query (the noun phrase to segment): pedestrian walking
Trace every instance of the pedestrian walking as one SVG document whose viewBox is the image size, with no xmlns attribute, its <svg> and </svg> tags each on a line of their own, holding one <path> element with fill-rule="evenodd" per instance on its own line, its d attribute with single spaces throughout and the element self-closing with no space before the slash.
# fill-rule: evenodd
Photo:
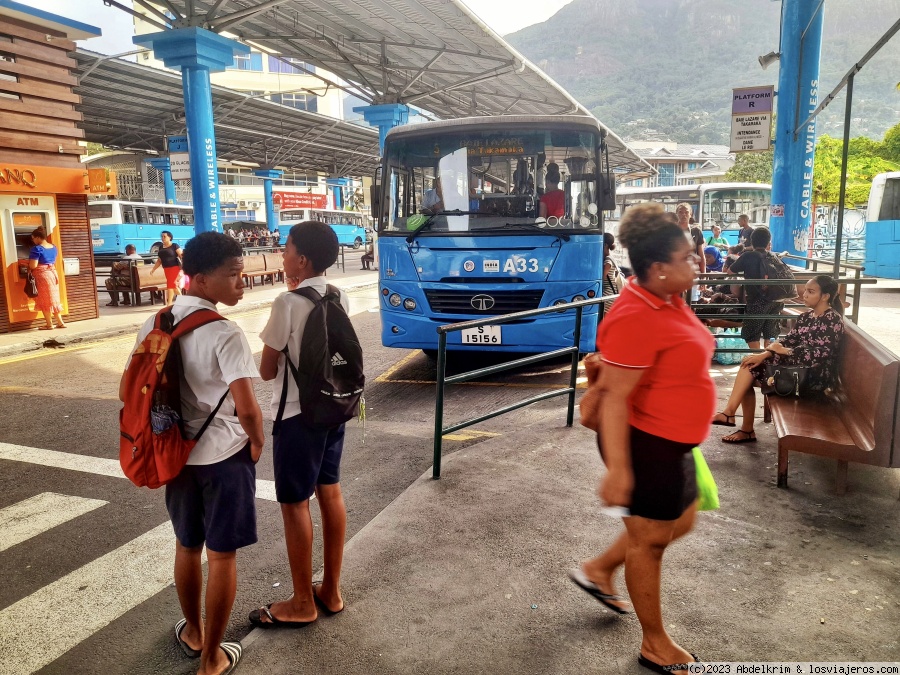
<svg viewBox="0 0 900 675">
<path fill-rule="evenodd" d="M 182 270 L 181 259 L 183 254 L 179 245 L 173 242 L 173 234 L 169 231 L 161 231 L 162 246 L 158 250 L 158 259 L 151 270 L 151 274 L 155 273 L 158 268 L 162 265 L 166 280 L 166 305 L 172 305 L 179 290 L 178 285 L 180 275 Z"/>
<path fill-rule="evenodd" d="M 188 657 L 200 657 L 200 675 L 231 672 L 242 656 L 239 642 L 222 642 L 236 594 L 236 550 L 257 542 L 255 499 L 255 468 L 264 444 L 262 415 L 253 390 L 253 380 L 259 376 L 251 350 L 243 332 L 234 322 L 222 319 L 200 326 L 178 340 L 182 367 L 181 405 L 184 429 L 193 438 L 209 422 L 180 473 L 165 486 L 166 505 L 176 536 L 175 585 L 184 618 L 175 625 L 175 640 Z M 178 295 L 171 310 L 176 323 L 200 309 L 215 310 L 218 303 L 234 307 L 243 296 L 241 245 L 223 233 L 207 232 L 194 237 L 185 245 L 184 266 L 192 281 L 187 295 Z M 201 554 L 206 546 L 208 574 L 205 602 L 205 622 L 201 616 L 203 579 Z M 138 334 L 138 346 L 153 328 L 156 316 L 147 320 Z M 119 399 L 125 400 L 125 375 L 119 387 Z"/>
<path fill-rule="evenodd" d="M 345 607 L 339 586 L 346 526 L 346 511 L 340 484 L 340 466 L 344 442 L 344 424 L 315 424 L 314 410 L 307 410 L 312 392 L 302 392 L 296 380 L 297 371 L 305 374 L 310 363 L 306 358 L 308 323 L 319 302 L 328 303 L 327 312 L 350 312 L 346 293 L 338 292 L 339 302 L 326 299 L 336 290 L 326 284 L 325 271 L 337 260 L 339 245 L 335 233 L 326 223 L 307 220 L 290 228 L 283 257 L 284 270 L 290 292 L 282 294 L 274 301 L 268 323 L 259 335 L 264 344 L 260 368 L 261 376 L 265 381 L 274 380 L 271 417 L 275 421 L 273 456 L 276 496 L 281 508 L 294 594 L 287 600 L 271 603 L 250 612 L 249 621 L 259 627 L 304 627 L 318 618 L 317 603 L 328 615 L 340 612 Z M 324 557 L 324 574 L 322 584 L 312 587 L 312 555 L 313 531 L 309 502 L 314 493 L 321 511 Z M 327 361 L 335 374 L 347 365 L 352 355 L 347 350 L 320 355 L 319 361 Z M 330 321 L 328 326 L 312 325 L 308 329 L 327 333 L 326 343 L 334 338 Z"/>
<path fill-rule="evenodd" d="M 697 503 L 697 483 L 692 449 L 706 438 L 716 401 L 716 388 L 708 372 L 715 341 L 681 297 L 692 285 L 698 262 L 695 247 L 674 218 L 655 202 L 630 207 L 621 221 L 617 239 L 627 249 L 635 274 L 599 327 L 597 345 L 602 357 L 598 441 L 607 471 L 600 482 L 599 495 L 605 506 L 623 508 L 625 530 L 602 555 L 584 562 L 569 575 L 577 585 L 618 614 L 630 613 L 629 603 L 615 593 L 614 575 L 624 564 L 626 585 L 643 633 L 638 659 L 640 664 L 659 673 L 686 670 L 686 663 L 699 660 L 670 637 L 663 625 L 660 595 L 662 557 L 667 547 L 692 529 Z"/>
</svg>

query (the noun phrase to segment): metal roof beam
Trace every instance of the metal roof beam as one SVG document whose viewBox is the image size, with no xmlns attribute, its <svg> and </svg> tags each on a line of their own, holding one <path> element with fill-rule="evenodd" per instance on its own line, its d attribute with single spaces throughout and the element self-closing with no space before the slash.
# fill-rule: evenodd
<svg viewBox="0 0 900 675">
<path fill-rule="evenodd" d="M 417 100 L 431 96 L 435 94 L 448 92 L 471 84 L 475 84 L 487 79 L 490 79 L 500 74 L 501 71 L 509 67 L 508 65 L 501 65 L 496 68 L 448 85 L 419 94 L 410 98 L 406 99 L 405 103 L 411 103 Z"/>
<path fill-rule="evenodd" d="M 211 21 L 217 16 L 219 11 L 224 5 L 228 4 L 232 0 L 217 0 L 211 8 L 207 10 L 205 17 L 207 22 Z"/>
<path fill-rule="evenodd" d="M 267 0 L 267 1 L 253 7 L 223 15 L 221 18 L 209 22 L 210 28 L 214 31 L 220 33 L 231 26 L 234 26 L 244 22 L 254 16 L 263 12 L 268 9 L 284 4 L 291 0 Z"/>
<path fill-rule="evenodd" d="M 143 7 L 147 10 L 155 15 L 164 22 L 172 24 L 172 20 L 162 12 L 160 11 L 146 0 L 133 0 L 131 1 Z M 183 18 L 180 12 L 165 0 L 158 0 L 164 3 L 177 19 Z"/>
<path fill-rule="evenodd" d="M 172 25 L 163 24 L 124 5 L 114 0 L 103 0 L 104 4 L 115 7 L 130 14 L 139 19 L 155 26 L 163 30 L 168 30 Z M 167 23 L 170 21 L 166 18 Z"/>
<path fill-rule="evenodd" d="M 443 56 L 444 52 L 442 49 L 427 63 L 419 69 L 415 76 L 409 80 L 405 87 L 398 93 L 398 97 L 402 97 L 410 87 L 418 81 L 424 74 L 427 71 Z"/>
</svg>

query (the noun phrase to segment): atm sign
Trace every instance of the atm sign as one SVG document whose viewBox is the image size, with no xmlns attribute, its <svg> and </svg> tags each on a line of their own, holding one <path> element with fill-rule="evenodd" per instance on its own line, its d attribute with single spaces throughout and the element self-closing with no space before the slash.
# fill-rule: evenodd
<svg viewBox="0 0 900 675">
<path fill-rule="evenodd" d="M 31 197 L 21 197 L 17 199 L 17 206 L 39 206 L 39 199 Z"/>
</svg>

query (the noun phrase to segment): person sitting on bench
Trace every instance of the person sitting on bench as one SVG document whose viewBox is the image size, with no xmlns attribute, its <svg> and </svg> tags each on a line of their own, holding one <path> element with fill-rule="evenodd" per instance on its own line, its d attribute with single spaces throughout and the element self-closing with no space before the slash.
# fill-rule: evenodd
<svg viewBox="0 0 900 675">
<path fill-rule="evenodd" d="M 112 307 L 118 307 L 120 291 L 123 297 L 122 305 L 129 306 L 131 304 L 130 293 L 126 289 L 131 289 L 131 260 L 143 261 L 142 257 L 136 253 L 136 247 L 129 243 L 125 248 L 125 254 L 120 260 L 113 263 L 109 276 L 105 281 L 105 285 L 110 296 L 110 302 L 105 306 Z"/>
<path fill-rule="evenodd" d="M 819 275 L 808 281 L 803 294 L 803 302 L 811 310 L 799 316 L 793 329 L 784 337 L 768 346 L 762 353 L 745 356 L 736 377 L 732 392 L 723 411 L 716 414 L 712 421 L 713 425 L 735 427 L 736 410 L 741 406 L 743 421 L 739 430 L 721 439 L 724 443 L 740 443 L 755 442 L 754 421 L 756 402 L 754 387 L 764 385 L 766 376 L 765 364 L 771 360 L 774 364 L 804 366 L 808 368 L 806 387 L 810 392 L 822 392 L 835 386 L 837 371 L 837 360 L 844 331 L 842 302 L 838 294 L 838 284 L 831 276 Z"/>
</svg>

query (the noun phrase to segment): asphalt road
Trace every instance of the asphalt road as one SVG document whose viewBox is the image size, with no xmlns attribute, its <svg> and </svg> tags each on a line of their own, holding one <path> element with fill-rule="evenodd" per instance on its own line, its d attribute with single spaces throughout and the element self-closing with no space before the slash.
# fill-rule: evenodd
<svg viewBox="0 0 900 675">
<path fill-rule="evenodd" d="M 35 356 L 15 357 L 0 361 L 0 530 L 0 567 L 4 572 L 0 597 L 0 673 L 191 673 L 197 665 L 184 659 L 171 638 L 171 629 L 180 614 L 170 572 L 174 541 L 168 529 L 162 492 L 135 488 L 115 471 L 118 454 L 117 385 L 133 339 L 122 338 Z M 421 353 L 381 348 L 376 288 L 352 294 L 353 322 L 365 348 L 367 380 L 367 424 L 348 423 L 342 479 L 348 510 L 348 540 L 401 494 L 431 465 L 434 394 L 434 363 Z M 226 639 L 240 639 L 250 632 L 247 611 L 287 595 L 291 589 L 279 508 L 276 502 L 257 498 L 259 544 L 240 551 L 238 595 Z M 453 388 L 448 392 L 445 425 L 534 394 L 534 387 L 562 387 L 568 379 L 567 363 L 556 363 Z M 530 424 L 561 416 L 559 399 L 459 432 L 445 441 L 445 454 L 522 427 L 526 414 Z M 255 310 L 236 317 L 258 358 L 261 347 L 258 337 L 269 310 Z M 258 480 L 273 481 L 270 439 L 257 469 Z M 271 384 L 259 382 L 255 390 L 265 413 L 271 396 Z M 451 372 L 477 364 L 467 359 L 450 359 Z M 321 549 L 317 540 L 313 569 L 321 566 Z"/>
</svg>

